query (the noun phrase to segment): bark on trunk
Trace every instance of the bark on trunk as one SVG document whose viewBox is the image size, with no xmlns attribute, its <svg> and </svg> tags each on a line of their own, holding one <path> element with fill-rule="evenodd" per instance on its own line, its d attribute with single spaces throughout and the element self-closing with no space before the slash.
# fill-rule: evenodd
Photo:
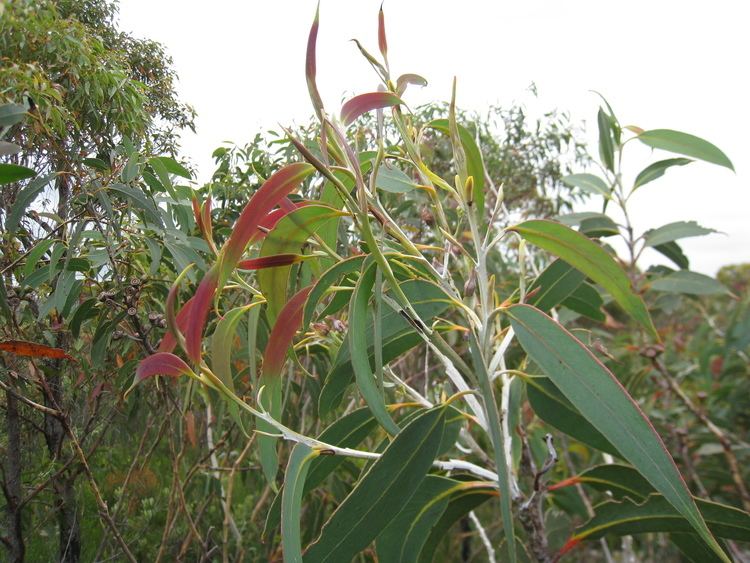
<svg viewBox="0 0 750 563">
<path fill-rule="evenodd" d="M 6 420 L 8 440 L 4 472 L 3 492 L 6 500 L 7 522 L 8 535 L 4 540 L 9 552 L 9 562 L 18 563 L 24 561 L 25 553 L 20 505 L 22 498 L 20 435 L 20 418 L 18 412 L 17 400 L 10 391 L 6 391 Z"/>
</svg>

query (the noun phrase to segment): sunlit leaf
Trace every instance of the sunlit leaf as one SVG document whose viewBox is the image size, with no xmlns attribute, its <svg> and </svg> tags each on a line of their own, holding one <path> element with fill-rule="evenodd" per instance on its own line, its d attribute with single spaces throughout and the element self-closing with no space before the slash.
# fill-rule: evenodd
<svg viewBox="0 0 750 563">
<path fill-rule="evenodd" d="M 345 125 L 349 125 L 360 116 L 372 110 L 395 106 L 403 103 L 399 97 L 390 92 L 372 92 L 353 97 L 344 104 L 341 109 L 341 119 Z"/>
</svg>

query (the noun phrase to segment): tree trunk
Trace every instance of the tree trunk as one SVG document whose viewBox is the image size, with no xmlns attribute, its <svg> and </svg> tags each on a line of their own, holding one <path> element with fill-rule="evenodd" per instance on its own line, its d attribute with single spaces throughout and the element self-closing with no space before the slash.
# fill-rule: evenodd
<svg viewBox="0 0 750 563">
<path fill-rule="evenodd" d="M 3 491 L 6 500 L 7 522 L 8 537 L 4 538 L 4 542 L 9 551 L 9 561 L 13 563 L 19 563 L 24 560 L 25 552 L 20 505 L 22 496 L 20 437 L 21 423 L 18 411 L 17 399 L 10 391 L 6 391 L 6 419 L 8 442 L 5 461 Z"/>
</svg>

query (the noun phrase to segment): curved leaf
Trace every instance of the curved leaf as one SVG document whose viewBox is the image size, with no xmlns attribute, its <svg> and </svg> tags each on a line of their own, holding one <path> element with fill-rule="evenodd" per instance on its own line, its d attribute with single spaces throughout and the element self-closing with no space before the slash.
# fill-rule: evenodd
<svg viewBox="0 0 750 563">
<path fill-rule="evenodd" d="M 709 276 L 695 272 L 685 270 L 681 270 L 655 280 L 650 283 L 650 288 L 655 291 L 696 295 L 718 295 L 722 294 L 731 295 L 729 289 L 717 280 Z"/>
<path fill-rule="evenodd" d="M 696 136 L 678 131 L 666 129 L 653 129 L 639 134 L 636 138 L 650 147 L 676 153 L 722 166 L 734 171 L 733 165 L 729 159 L 719 148 L 707 141 Z"/>
<path fill-rule="evenodd" d="M 38 177 L 32 180 L 19 191 L 13 204 L 8 213 L 5 224 L 5 229 L 10 233 L 14 233 L 20 223 L 21 219 L 27 208 L 54 177 L 54 173 L 43 177 Z"/>
<path fill-rule="evenodd" d="M 349 125 L 360 116 L 369 111 L 398 105 L 403 103 L 399 97 L 390 92 L 371 92 L 353 97 L 344 104 L 341 109 L 341 119 L 345 125 Z"/>
<path fill-rule="evenodd" d="M 333 265 L 321 275 L 319 279 L 315 282 L 306 302 L 304 310 L 303 325 L 308 326 L 312 319 L 318 304 L 325 294 L 329 287 L 341 277 L 359 271 L 365 258 L 365 255 L 358 255 L 346 259 Z"/>
<path fill-rule="evenodd" d="M 27 167 L 15 164 L 5 163 L 0 163 L 0 185 L 16 182 L 37 176 L 36 171 Z"/>
<path fill-rule="evenodd" d="M 583 344 L 547 315 L 528 305 L 514 305 L 507 310 L 518 339 L 525 351 L 543 370 L 563 394 L 595 428 L 616 447 L 624 458 L 632 464 L 690 523 L 695 530 L 717 554 L 723 552 L 707 527 L 680 473 L 657 432 L 635 402 L 616 378 Z"/>
<path fill-rule="evenodd" d="M 441 443 L 445 419 L 445 408 L 441 406 L 426 411 L 417 417 L 400 432 L 387 447 L 381 457 L 373 463 L 351 492 L 331 516 L 324 526 L 319 537 L 308 549 L 304 557 L 305 562 L 331 562 L 350 561 L 356 554 L 369 545 L 400 511 L 405 506 L 428 472 Z"/>
<path fill-rule="evenodd" d="M 563 259 L 609 292 L 617 303 L 638 322 L 658 341 L 659 337 L 643 301 L 633 290 L 626 274 L 606 251 L 586 237 L 561 224 L 545 220 L 529 220 L 508 229 L 516 232 L 529 242 Z"/>
<path fill-rule="evenodd" d="M 677 221 L 649 231 L 644 236 L 645 246 L 653 247 L 661 245 L 684 238 L 707 235 L 718 231 L 713 229 L 702 227 L 694 221 Z"/>
<path fill-rule="evenodd" d="M 608 464 L 593 467 L 576 476 L 564 480 L 549 486 L 548 490 L 553 491 L 567 486 L 571 486 L 580 483 L 590 486 L 598 491 L 611 493 L 614 498 L 618 500 L 627 497 L 639 502 L 643 500 L 655 491 L 652 485 L 636 470 L 630 466 L 619 464 Z"/>
<path fill-rule="evenodd" d="M 634 182 L 633 190 L 634 190 L 642 186 L 663 176 L 670 167 L 677 166 L 683 166 L 692 162 L 694 162 L 690 159 L 684 158 L 673 158 L 659 161 L 648 166 L 638 174 Z"/>
<path fill-rule="evenodd" d="M 300 531 L 300 521 L 301 503 L 307 474 L 312 460 L 319 456 L 319 452 L 302 443 L 297 443 L 292 450 L 288 463 L 285 475 L 282 497 L 281 517 L 282 539 L 282 547 L 285 562 L 296 563 L 302 563 L 302 547 Z"/>
<path fill-rule="evenodd" d="M 137 366 L 134 384 L 148 378 L 157 375 L 167 376 L 175 378 L 183 375 L 194 376 L 193 372 L 187 364 L 182 359 L 175 355 L 170 353 L 157 353 L 144 358 Z"/>
<path fill-rule="evenodd" d="M 571 187 L 577 187 L 586 192 L 595 195 L 600 195 L 609 198 L 611 189 L 606 183 L 606 182 L 596 175 L 587 173 L 580 173 L 578 174 L 572 174 L 562 178 L 563 183 Z"/>
</svg>

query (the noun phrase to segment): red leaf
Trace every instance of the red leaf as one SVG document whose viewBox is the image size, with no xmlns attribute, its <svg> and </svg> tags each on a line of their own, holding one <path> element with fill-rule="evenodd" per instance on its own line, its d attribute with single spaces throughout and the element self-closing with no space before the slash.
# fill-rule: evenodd
<svg viewBox="0 0 750 563">
<path fill-rule="evenodd" d="M 558 482 L 549 486 L 546 488 L 550 491 L 556 490 L 565 487 L 575 485 L 581 482 L 579 477 L 575 476 Z"/>
<path fill-rule="evenodd" d="M 263 377 L 277 376 L 281 373 L 288 349 L 291 345 L 294 337 L 302 322 L 304 305 L 313 286 L 308 286 L 295 294 L 282 309 L 272 330 L 264 353 L 263 364 Z"/>
<path fill-rule="evenodd" d="M 379 49 L 384 59 L 387 58 L 387 43 L 385 27 L 384 18 L 384 14 L 383 9 L 381 4 L 378 21 L 378 39 Z"/>
<path fill-rule="evenodd" d="M 77 361 L 64 350 L 60 348 L 55 348 L 40 344 L 18 340 L 9 340 L 0 343 L 0 351 L 8 352 L 16 355 L 30 357 L 41 357 L 55 359 L 67 359 L 74 362 Z"/>
<path fill-rule="evenodd" d="M 244 270 L 257 270 L 276 267 L 287 266 L 303 260 L 304 256 L 297 254 L 278 254 L 278 255 L 262 257 L 260 258 L 250 259 L 239 262 L 238 268 Z"/>
<path fill-rule="evenodd" d="M 190 318 L 191 311 L 194 300 L 192 296 L 188 301 L 186 301 L 176 317 L 176 325 L 179 331 L 184 334 L 187 328 Z M 158 349 L 159 352 L 172 352 L 177 344 L 176 340 L 172 333 L 167 332 L 163 337 Z"/>
<path fill-rule="evenodd" d="M 192 299 L 193 302 L 190 311 L 185 334 L 186 340 L 187 353 L 191 360 L 197 363 L 200 362 L 201 354 L 201 344 L 203 331 L 213 299 L 215 293 L 218 286 L 218 272 L 217 265 L 222 263 L 219 261 L 207 273 L 199 285 Z"/>
<path fill-rule="evenodd" d="M 349 100 L 342 106 L 341 113 L 341 118 L 345 125 L 349 125 L 357 118 L 363 114 L 374 109 L 378 109 L 398 105 L 403 103 L 399 97 L 390 92 L 372 92 L 359 95 Z"/>
<path fill-rule="evenodd" d="M 231 236 L 222 249 L 223 261 L 222 269 L 233 269 L 244 251 L 247 244 L 258 233 L 258 226 L 265 217 L 314 170 L 312 166 L 306 163 L 295 163 L 286 166 L 269 177 L 247 203 L 233 229 Z"/>
<path fill-rule="evenodd" d="M 319 3 L 317 6 L 314 20 L 309 32 L 306 56 L 306 79 L 309 93 L 315 112 L 319 119 L 322 119 L 323 104 L 316 85 L 316 48 L 317 36 L 319 25 Z"/>
<path fill-rule="evenodd" d="M 177 377 L 181 375 L 192 375 L 193 373 L 189 366 L 179 357 L 170 353 L 157 353 L 143 359 L 139 364 L 136 371 L 136 383 L 153 376 L 158 375 L 173 377 Z"/>
<path fill-rule="evenodd" d="M 559 560 L 562 556 L 576 547 L 582 540 L 574 537 L 569 539 L 558 552 L 554 560 Z"/>
</svg>

